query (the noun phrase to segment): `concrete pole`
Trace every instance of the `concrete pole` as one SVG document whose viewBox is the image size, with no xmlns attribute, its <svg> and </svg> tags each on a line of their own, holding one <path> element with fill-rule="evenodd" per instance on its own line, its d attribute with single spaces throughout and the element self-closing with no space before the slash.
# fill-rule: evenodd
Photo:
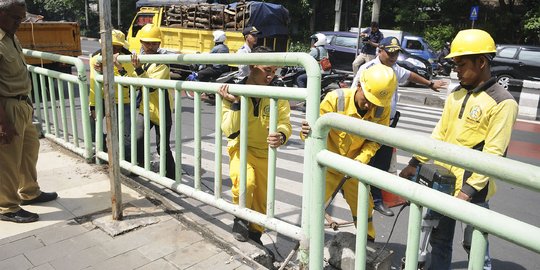
<svg viewBox="0 0 540 270">
<path fill-rule="evenodd" d="M 357 42 L 357 48 L 361 48 L 360 47 L 361 41 L 360 37 L 361 31 L 361 24 L 362 20 L 363 6 L 364 1 L 362 0 L 360 0 L 360 7 L 359 14 L 358 25 Z M 356 56 L 358 56 L 359 52 L 359 50 L 357 49 L 355 55 Z"/>
<path fill-rule="evenodd" d="M 88 0 L 85 0 L 85 16 L 86 28 L 89 29 L 89 22 L 88 7 Z"/>
<path fill-rule="evenodd" d="M 381 0 L 375 0 L 373 1 L 372 12 L 372 17 L 371 21 L 379 22 L 379 18 L 381 5 Z"/>
<path fill-rule="evenodd" d="M 342 1 L 340 0 L 336 0 L 335 9 L 335 20 L 334 31 L 340 31 L 341 12 L 342 6 Z"/>
<path fill-rule="evenodd" d="M 115 107 L 115 99 L 113 59 L 112 39 L 111 8 L 110 0 L 99 0 L 100 20 L 101 47 L 104 79 L 103 86 L 103 91 L 105 103 L 105 112 L 107 136 L 108 155 L 109 165 L 109 174 L 111 189 L 112 215 L 113 220 L 121 220 L 123 216 L 122 211 L 122 197 L 120 177 L 118 135 L 117 113 Z"/>
<path fill-rule="evenodd" d="M 121 30 L 121 0 L 117 0 L 117 29 L 120 30 Z"/>
</svg>

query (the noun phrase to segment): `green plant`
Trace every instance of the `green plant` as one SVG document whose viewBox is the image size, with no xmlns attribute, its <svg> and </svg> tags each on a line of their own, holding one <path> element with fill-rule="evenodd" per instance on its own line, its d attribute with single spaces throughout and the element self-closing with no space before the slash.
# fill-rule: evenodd
<svg viewBox="0 0 540 270">
<path fill-rule="evenodd" d="M 454 35 L 455 31 L 454 27 L 451 25 L 438 25 L 431 27 L 426 27 L 424 35 L 425 38 L 428 42 L 433 48 L 434 50 L 438 51 L 443 48 L 445 42 L 451 41 Z"/>
<path fill-rule="evenodd" d="M 292 41 L 289 47 L 289 52 L 309 52 L 310 48 L 310 44 L 306 42 L 296 41 Z"/>
</svg>

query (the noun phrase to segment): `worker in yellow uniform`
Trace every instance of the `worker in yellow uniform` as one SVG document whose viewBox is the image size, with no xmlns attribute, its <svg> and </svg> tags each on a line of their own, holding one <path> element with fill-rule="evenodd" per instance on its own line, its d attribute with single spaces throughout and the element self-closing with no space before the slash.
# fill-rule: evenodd
<svg viewBox="0 0 540 270">
<path fill-rule="evenodd" d="M 320 116 L 329 113 L 337 113 L 387 126 L 389 125 L 392 97 L 397 85 L 397 78 L 392 68 L 381 64 L 377 64 L 363 72 L 356 88 L 334 90 L 326 95 L 320 106 Z M 328 136 L 327 144 L 328 150 L 355 160 L 367 165 L 380 147 L 379 143 L 342 131 L 331 129 Z M 357 214 L 358 180 L 349 178 L 343 185 L 343 194 L 351 210 L 353 219 L 356 225 Z M 329 168 L 326 175 L 326 187 L 325 200 L 328 201 L 344 177 L 342 173 Z M 372 220 L 373 201 L 370 196 L 368 211 L 368 240 L 375 241 L 375 231 Z M 305 138 L 309 133 L 311 129 L 308 121 L 303 121 L 301 137 Z"/>
<path fill-rule="evenodd" d="M 276 148 L 284 144 L 290 136 L 292 131 L 290 120 L 290 106 L 287 100 L 278 100 L 278 117 L 277 132 L 269 134 L 270 106 L 270 98 L 255 98 L 251 97 L 247 106 L 248 114 L 248 136 L 246 199 L 246 207 L 260 213 L 266 213 L 267 193 L 268 153 L 268 147 Z M 229 93 L 227 85 L 223 85 L 219 90 L 218 94 L 224 98 L 221 129 L 228 138 L 228 151 L 230 159 L 230 176 L 233 185 L 232 190 L 233 202 L 237 205 L 239 201 L 240 179 L 240 98 Z M 236 240 L 244 242 L 250 239 L 262 245 L 260 238 L 264 230 L 262 226 L 235 217 L 232 231 Z M 250 65 L 250 74 L 240 83 L 252 85 L 269 85 L 275 75 L 276 67 L 265 65 Z M 261 46 L 254 49 L 251 53 L 271 52 L 269 48 Z"/>
<path fill-rule="evenodd" d="M 131 76 L 134 72 L 134 66 L 130 63 L 119 63 L 117 60 L 118 55 L 127 55 L 131 54 L 128 49 L 128 45 L 124 33 L 119 30 L 114 29 L 111 33 L 112 37 L 114 72 L 114 76 Z M 90 113 L 92 119 L 91 124 L 92 136 L 92 140 L 95 141 L 95 133 L 96 115 L 95 111 L 96 101 L 95 99 L 96 87 L 95 77 L 97 73 L 101 74 L 103 69 L 102 62 L 97 60 L 101 55 L 101 49 L 92 54 L 90 61 L 90 91 L 89 95 Z M 124 137 L 123 142 L 125 146 L 125 154 L 126 160 L 131 161 L 131 141 L 130 92 L 128 86 L 123 86 L 122 89 L 123 95 L 123 99 L 120 104 L 123 104 L 124 130 Z M 119 95 L 115 95 L 115 103 L 119 104 Z M 114 85 L 114 89 L 118 92 L 118 85 Z"/>
<path fill-rule="evenodd" d="M 451 44 L 451 52 L 445 57 L 453 58 L 460 83 L 458 87 L 448 96 L 440 119 L 432 132 L 431 138 L 492 154 L 500 156 L 504 155 L 509 144 L 513 127 L 517 117 L 518 105 L 510 93 L 497 83 L 496 78 L 491 76 L 490 64 L 496 52 L 496 45 L 489 33 L 478 29 L 461 30 L 456 36 Z M 436 161 L 436 163 L 450 170 L 456 177 L 454 196 L 489 209 L 488 200 L 493 196 L 496 190 L 495 181 L 490 177 Z M 449 217 L 442 216 L 437 227 L 433 231 L 430 238 L 431 252 L 431 264 L 429 269 L 450 269 L 451 265 L 453 240 L 456 221 Z M 401 177 L 409 178 L 415 175 L 418 165 L 427 162 L 429 158 L 418 156 L 413 156 L 408 165 L 400 173 Z M 467 225 L 464 234 L 463 248 L 469 253 L 471 243 L 472 227 Z M 484 265 L 485 270 L 491 269 L 491 260 L 487 250 Z M 428 215 L 439 214 L 428 210 Z"/>
<path fill-rule="evenodd" d="M 156 144 L 157 152 L 161 155 L 166 154 L 166 178 L 175 179 L 175 173 L 176 167 L 170 146 L 170 135 L 172 127 L 172 96 L 168 90 L 165 94 L 165 108 L 159 108 L 159 91 L 151 87 L 149 97 L 149 105 L 150 129 L 154 128 L 156 137 Z M 160 48 L 161 40 L 161 33 L 160 28 L 152 24 L 147 24 L 137 33 L 141 43 L 141 54 L 160 54 L 166 52 Z M 147 63 L 143 64 L 139 61 L 137 53 L 132 53 L 132 63 L 135 67 L 136 76 L 141 78 L 160 79 L 170 80 L 170 69 L 168 65 L 155 63 Z M 137 119 L 137 158 L 139 166 L 144 163 L 144 102 L 139 102 L 139 113 Z M 160 126 L 160 110 L 165 110 L 165 119 L 166 131 L 163 138 L 161 138 L 159 126 Z M 160 140 L 165 139 L 166 153 L 160 153 Z M 142 101 L 142 91 L 138 99 Z"/>
</svg>

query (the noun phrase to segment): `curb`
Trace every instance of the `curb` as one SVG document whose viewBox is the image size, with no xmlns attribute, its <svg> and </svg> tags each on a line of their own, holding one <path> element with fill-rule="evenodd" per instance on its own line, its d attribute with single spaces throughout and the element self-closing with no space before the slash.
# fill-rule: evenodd
<svg viewBox="0 0 540 270">
<path fill-rule="evenodd" d="M 81 40 L 94 41 L 99 41 L 99 38 L 84 37 L 81 36 L 80 38 Z"/>
</svg>

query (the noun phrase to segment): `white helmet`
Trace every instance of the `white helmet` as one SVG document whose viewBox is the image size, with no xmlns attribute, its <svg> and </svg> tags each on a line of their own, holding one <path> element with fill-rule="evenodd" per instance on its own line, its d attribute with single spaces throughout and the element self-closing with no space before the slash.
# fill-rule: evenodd
<svg viewBox="0 0 540 270">
<path fill-rule="evenodd" d="M 220 30 L 217 30 L 213 32 L 214 42 L 218 43 L 222 43 L 226 40 L 226 36 L 224 31 Z"/>
<path fill-rule="evenodd" d="M 325 35 L 321 33 L 316 33 L 318 34 L 315 34 L 310 37 L 313 41 L 314 46 L 322 46 L 327 45 L 326 35 L 325 37 Z"/>
</svg>

